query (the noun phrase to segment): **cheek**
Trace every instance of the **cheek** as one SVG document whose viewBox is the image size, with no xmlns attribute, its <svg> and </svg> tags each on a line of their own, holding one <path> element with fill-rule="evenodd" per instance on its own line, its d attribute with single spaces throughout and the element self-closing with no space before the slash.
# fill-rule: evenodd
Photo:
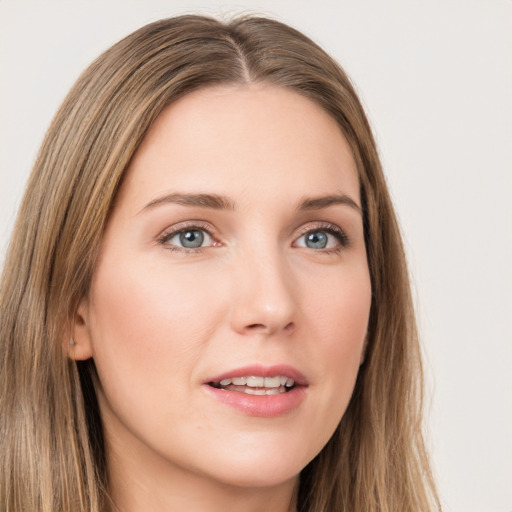
<svg viewBox="0 0 512 512">
<path fill-rule="evenodd" d="M 307 304 L 305 308 L 315 330 L 318 334 L 317 338 L 326 351 L 336 353 L 340 355 L 348 355 L 362 350 L 367 329 L 371 302 L 371 286 L 369 274 L 366 267 L 362 267 L 356 271 L 347 272 L 340 276 L 335 276 L 328 281 L 329 285 L 310 294 Z M 344 358 L 336 357 L 333 362 L 345 360 Z M 336 283 L 335 287 L 331 283 Z"/>
<path fill-rule="evenodd" d="M 104 261 L 98 268 L 93 288 L 91 326 L 94 357 L 100 375 L 112 382 L 123 382 L 127 375 L 134 378 L 138 375 L 147 382 L 155 381 L 162 374 L 175 375 L 192 366 L 199 357 L 210 334 L 222 316 L 218 303 L 214 301 L 208 291 L 214 285 L 197 275 L 191 279 L 190 273 L 180 272 L 170 273 L 168 268 L 156 265 L 109 264 Z"/>
<path fill-rule="evenodd" d="M 315 354 L 316 372 L 322 378 L 316 384 L 321 390 L 322 408 L 325 412 L 324 421 L 328 431 L 334 431 L 345 411 L 351 397 L 361 362 L 366 337 L 371 300 L 371 288 L 369 276 L 364 270 L 360 273 L 355 273 L 348 279 L 340 279 L 331 281 L 341 283 L 336 287 L 321 291 L 311 296 L 308 319 L 311 329 L 314 333 L 315 345 L 311 351 Z"/>
</svg>

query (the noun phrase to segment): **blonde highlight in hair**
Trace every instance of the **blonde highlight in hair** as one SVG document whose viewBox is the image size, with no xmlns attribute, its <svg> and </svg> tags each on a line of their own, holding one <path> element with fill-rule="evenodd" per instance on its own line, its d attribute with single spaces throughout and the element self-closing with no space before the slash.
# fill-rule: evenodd
<svg viewBox="0 0 512 512">
<path fill-rule="evenodd" d="M 197 89 L 223 84 L 265 83 L 297 91 L 323 107 L 336 121 L 351 146 L 359 170 L 366 245 L 373 292 L 366 353 L 349 407 L 331 440 L 301 474 L 298 510 L 305 512 L 428 512 L 439 506 L 422 437 L 421 424 L 421 361 L 402 242 L 371 131 L 362 107 L 346 74 L 329 56 L 307 37 L 282 23 L 263 18 L 247 17 L 224 23 L 208 17 L 184 16 L 148 24 L 107 50 L 81 75 L 56 115 L 43 142 L 20 209 L 0 284 L 0 508 L 6 512 L 51 511 L 105 512 L 112 509 L 102 428 L 93 385 L 94 363 L 70 361 L 63 346 L 69 339 L 72 319 L 81 298 L 87 295 L 102 236 L 125 172 L 137 148 L 154 121 L 167 105 Z"/>
</svg>

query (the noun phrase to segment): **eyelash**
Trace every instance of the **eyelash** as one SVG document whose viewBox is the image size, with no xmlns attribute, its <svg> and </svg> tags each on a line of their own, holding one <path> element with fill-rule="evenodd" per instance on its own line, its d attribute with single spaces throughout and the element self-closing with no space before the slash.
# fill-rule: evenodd
<svg viewBox="0 0 512 512">
<path fill-rule="evenodd" d="M 188 231 L 204 231 L 214 241 L 213 246 L 223 245 L 216 240 L 211 228 L 208 224 L 194 223 L 182 225 L 178 227 L 173 227 L 165 231 L 158 237 L 157 242 L 168 250 L 184 253 L 200 253 L 212 246 L 190 248 L 168 245 L 169 240 L 175 236 Z M 321 249 L 314 251 L 326 254 L 336 254 L 349 247 L 350 241 L 348 237 L 344 231 L 334 224 L 324 222 L 313 226 L 309 225 L 301 230 L 299 236 L 294 240 L 294 244 L 301 238 L 308 234 L 318 232 L 326 233 L 335 237 L 339 244 L 337 247 L 326 249 Z"/>
</svg>

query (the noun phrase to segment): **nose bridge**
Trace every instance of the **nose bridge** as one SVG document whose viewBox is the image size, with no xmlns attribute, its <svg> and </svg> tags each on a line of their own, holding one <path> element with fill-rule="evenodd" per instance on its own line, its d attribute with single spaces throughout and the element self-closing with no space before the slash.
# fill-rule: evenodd
<svg viewBox="0 0 512 512">
<path fill-rule="evenodd" d="M 235 293 L 232 318 L 235 330 L 246 333 L 256 332 L 270 334 L 280 331 L 288 332 L 292 330 L 296 320 L 296 304 L 294 294 L 293 276 L 283 252 L 278 243 L 267 242 L 261 244 L 256 248 L 252 245 L 239 253 L 237 264 L 236 278 L 234 284 Z"/>
</svg>

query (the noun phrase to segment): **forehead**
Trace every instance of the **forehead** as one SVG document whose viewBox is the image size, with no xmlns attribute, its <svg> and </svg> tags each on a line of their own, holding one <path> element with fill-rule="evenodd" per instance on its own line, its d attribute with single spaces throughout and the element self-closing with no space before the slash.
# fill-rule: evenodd
<svg viewBox="0 0 512 512">
<path fill-rule="evenodd" d="M 157 119 L 134 156 L 127 172 L 122 194 L 137 202 L 145 201 L 152 194 L 178 191 L 207 192 L 238 195 L 259 194 L 269 198 L 284 191 L 291 195 L 317 195 L 336 192 L 350 193 L 359 201 L 359 181 L 356 167 L 350 147 L 334 119 L 315 103 L 296 92 L 280 87 L 257 84 L 208 88 L 191 93 L 167 107 Z"/>
</svg>

